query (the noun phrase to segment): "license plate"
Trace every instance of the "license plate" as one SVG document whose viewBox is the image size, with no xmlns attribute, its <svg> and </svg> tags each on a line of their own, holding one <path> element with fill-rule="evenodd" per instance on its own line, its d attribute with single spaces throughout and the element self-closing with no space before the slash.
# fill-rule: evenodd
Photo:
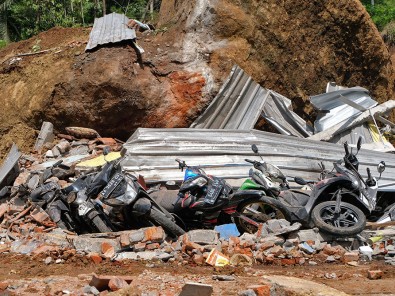
<svg viewBox="0 0 395 296">
<path fill-rule="evenodd" d="M 108 183 L 100 193 L 99 195 L 103 198 L 105 199 L 109 197 L 110 195 L 121 182 L 124 178 L 124 177 L 122 174 L 118 173 L 116 173 L 111 179 Z"/>
<path fill-rule="evenodd" d="M 223 188 L 223 185 L 220 179 L 215 179 L 209 187 L 206 195 L 204 200 L 206 204 L 207 203 L 212 205 L 215 203 Z"/>
</svg>

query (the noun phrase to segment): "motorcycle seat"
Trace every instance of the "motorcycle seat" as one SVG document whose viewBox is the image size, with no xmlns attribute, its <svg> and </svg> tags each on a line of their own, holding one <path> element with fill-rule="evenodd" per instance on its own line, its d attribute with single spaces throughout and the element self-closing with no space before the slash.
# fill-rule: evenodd
<svg viewBox="0 0 395 296">
<path fill-rule="evenodd" d="M 287 191 L 283 191 L 280 193 L 280 197 L 287 203 L 292 206 L 305 206 L 310 198 L 311 191 L 303 190 L 285 190 Z"/>
</svg>

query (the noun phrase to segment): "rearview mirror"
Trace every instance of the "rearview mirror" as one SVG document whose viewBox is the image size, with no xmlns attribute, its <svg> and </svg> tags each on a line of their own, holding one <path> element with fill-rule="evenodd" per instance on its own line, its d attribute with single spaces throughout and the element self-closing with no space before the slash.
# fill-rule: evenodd
<svg viewBox="0 0 395 296">
<path fill-rule="evenodd" d="M 253 152 L 257 154 L 258 152 L 258 147 L 254 144 L 252 144 L 251 148 Z"/>
<path fill-rule="evenodd" d="M 380 175 L 385 171 L 385 163 L 386 162 L 382 161 L 378 164 L 377 168 L 377 172 L 378 171 Z"/>
<path fill-rule="evenodd" d="M 362 142 L 362 137 L 361 135 L 358 139 L 357 146 L 357 147 L 358 152 L 361 148 Z"/>
</svg>

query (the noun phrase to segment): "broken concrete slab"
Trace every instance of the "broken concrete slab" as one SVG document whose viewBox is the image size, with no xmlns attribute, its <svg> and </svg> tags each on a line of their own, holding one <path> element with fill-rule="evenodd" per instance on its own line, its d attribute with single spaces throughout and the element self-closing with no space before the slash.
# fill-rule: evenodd
<svg viewBox="0 0 395 296">
<path fill-rule="evenodd" d="M 213 230 L 201 229 L 197 229 L 199 230 L 195 230 L 189 231 L 186 235 L 188 236 L 188 240 L 195 243 L 202 245 L 215 245 L 219 243 L 219 234 L 217 231 Z"/>
<path fill-rule="evenodd" d="M 113 247 L 115 252 L 116 251 L 120 250 L 120 246 L 119 242 L 115 239 L 95 238 L 87 236 L 81 235 L 82 236 L 77 236 L 73 238 L 73 242 L 74 248 L 78 251 L 83 251 L 87 253 L 91 253 L 92 252 L 97 253 L 101 253 L 102 251 L 102 245 L 103 243 L 107 243 Z"/>
<path fill-rule="evenodd" d="M 16 144 L 13 144 L 10 150 L 1 167 L 0 168 L 0 188 L 13 184 L 19 173 L 19 168 L 18 161 L 22 154 L 21 153 L 18 148 Z"/>
<path fill-rule="evenodd" d="M 49 143 L 53 142 L 54 138 L 53 128 L 53 124 L 49 122 L 45 122 L 45 120 L 42 124 L 42 126 L 39 134 L 37 138 L 33 149 L 37 151 L 42 148 L 45 143 Z"/>
<path fill-rule="evenodd" d="M 173 257 L 173 255 L 160 251 L 144 251 L 142 252 L 123 252 L 116 255 L 114 259 L 117 261 L 126 260 L 124 259 L 135 260 L 144 260 L 148 261 L 153 260 L 161 260 L 166 261 L 171 258 Z"/>
</svg>

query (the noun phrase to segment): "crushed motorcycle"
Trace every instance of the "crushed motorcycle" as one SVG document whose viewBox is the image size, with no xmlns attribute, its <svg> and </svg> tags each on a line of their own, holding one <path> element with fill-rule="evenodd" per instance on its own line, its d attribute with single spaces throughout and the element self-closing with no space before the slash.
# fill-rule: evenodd
<svg viewBox="0 0 395 296">
<path fill-rule="evenodd" d="M 261 190 L 239 190 L 234 188 L 223 179 L 209 175 L 199 166 L 189 166 L 183 160 L 176 159 L 181 170 L 185 169 L 184 178 L 179 190 L 159 190 L 151 194 L 157 201 L 160 204 L 176 216 L 176 219 L 180 226 L 187 230 L 199 228 L 213 228 L 217 225 L 235 223 L 240 233 L 248 232 L 251 233 L 255 232 L 260 223 L 265 222 L 273 217 L 267 215 L 262 207 L 266 208 L 270 208 L 270 214 L 273 214 L 273 209 L 276 209 L 278 218 L 284 218 L 284 214 L 275 207 L 279 202 L 273 199 L 269 200 Z"/>
<path fill-rule="evenodd" d="M 360 233 L 364 228 L 366 224 L 366 216 L 376 209 L 378 185 L 378 180 L 372 176 L 369 168 L 367 168 L 367 174 L 368 178 L 365 181 L 358 171 L 359 162 L 357 156 L 361 146 L 362 137 L 358 138 L 357 153 L 350 152 L 347 142 L 344 144 L 345 154 L 342 161 L 334 162 L 334 171 L 320 175 L 325 177 L 318 182 L 312 181 L 307 181 L 297 177 L 295 178 L 295 182 L 301 185 L 308 186 L 310 190 L 292 190 L 286 187 L 289 187 L 285 177 L 277 167 L 266 169 L 268 165 L 259 165 L 259 162 L 253 161 L 248 161 L 254 164 L 254 168 L 261 173 L 254 173 L 251 175 L 253 183 L 257 183 L 255 188 L 260 187 L 271 199 L 275 199 L 281 202 L 280 211 L 286 212 L 291 222 L 299 222 L 306 227 L 317 227 L 321 230 L 334 235 L 341 236 L 351 236 Z M 385 169 L 385 162 L 380 162 L 377 167 L 380 178 Z M 275 178 L 280 179 L 281 186 L 273 186 Z"/>
</svg>

